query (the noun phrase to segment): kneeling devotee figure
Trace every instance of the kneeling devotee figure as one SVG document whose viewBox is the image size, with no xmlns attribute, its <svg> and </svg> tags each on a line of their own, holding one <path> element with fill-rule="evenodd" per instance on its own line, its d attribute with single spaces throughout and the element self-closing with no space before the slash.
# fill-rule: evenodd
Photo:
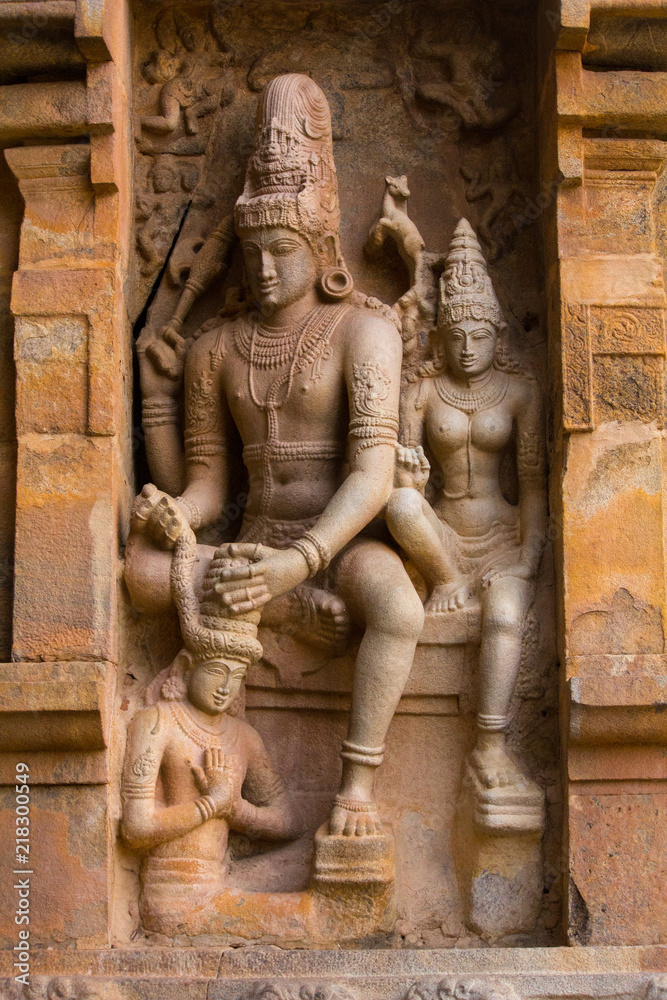
<svg viewBox="0 0 667 1000">
<path fill-rule="evenodd" d="M 385 736 L 408 676 L 423 623 L 423 608 L 398 554 L 381 539 L 384 527 L 375 521 L 387 503 L 393 484 L 401 370 L 401 337 L 376 303 L 355 292 L 340 250 L 338 198 L 329 106 L 320 88 L 308 77 L 292 74 L 275 78 L 264 90 L 259 109 L 255 151 L 249 162 L 244 190 L 235 207 L 235 226 L 241 243 L 251 304 L 236 317 L 209 322 L 187 352 L 184 390 L 185 447 L 181 444 L 178 410 L 178 361 L 186 352 L 183 340 L 171 331 L 147 333 L 139 343 L 147 452 L 154 482 L 171 496 L 194 530 L 217 521 L 228 494 L 231 450 L 240 437 L 250 490 L 238 541 L 262 543 L 267 554 L 257 563 L 225 569 L 217 590 L 233 614 L 264 607 L 262 624 L 279 627 L 281 619 L 296 619 L 305 600 L 314 614 L 340 618 L 341 605 L 363 634 L 357 657 L 348 733 L 342 751 L 344 773 L 329 824 L 330 834 L 352 837 L 380 834 L 381 824 L 373 790 L 375 769 L 383 760 Z M 166 544 L 159 523 L 152 532 L 155 543 Z"/>
<path fill-rule="evenodd" d="M 479 789 L 498 789 L 497 794 L 484 792 L 477 816 L 482 825 L 494 826 L 494 802 L 500 806 L 498 825 L 532 826 L 542 814 L 542 794 L 526 780 L 506 751 L 505 738 L 511 701 L 520 665 L 523 634 L 543 549 L 546 524 L 546 468 L 541 394 L 534 378 L 509 358 L 501 339 L 505 325 L 476 235 L 464 218 L 455 229 L 441 280 L 437 327 L 433 334 L 434 357 L 412 378 L 403 394 L 398 462 L 405 485 L 393 492 L 386 517 L 392 532 L 429 585 L 427 612 L 449 614 L 461 608 L 475 595 L 481 604 L 481 635 L 476 745 L 468 763 L 468 780 Z M 514 456 L 518 480 L 519 506 L 509 503 L 502 490 L 501 465 L 509 450 Z M 422 495 L 430 471 L 424 448 L 435 465 L 433 505 Z"/>
<path fill-rule="evenodd" d="M 122 835 L 129 847 L 145 853 L 141 874 L 142 889 L 140 905 L 145 926 L 150 927 L 166 918 L 177 920 L 209 905 L 225 889 L 227 841 L 230 829 L 262 840 L 286 840 L 299 836 L 299 824 L 281 780 L 272 767 L 260 735 L 244 721 L 227 713 L 237 698 L 247 667 L 261 657 L 262 649 L 256 637 L 259 612 L 250 612 L 233 618 L 214 588 L 224 567 L 247 563 L 247 559 L 229 558 L 225 548 L 217 551 L 205 575 L 201 610 L 194 588 L 193 570 L 197 553 L 196 538 L 185 522 L 181 524 L 171 564 L 171 586 L 179 615 L 184 646 L 173 662 L 149 687 L 146 707 L 138 712 L 129 728 L 122 782 Z M 164 518 L 169 499 L 154 487 L 147 487 L 134 503 L 133 526 L 139 530 Z"/>
</svg>

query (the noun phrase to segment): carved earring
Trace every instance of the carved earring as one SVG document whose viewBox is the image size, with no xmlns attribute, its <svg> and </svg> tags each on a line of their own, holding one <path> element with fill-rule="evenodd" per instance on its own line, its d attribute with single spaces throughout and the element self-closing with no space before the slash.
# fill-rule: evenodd
<svg viewBox="0 0 667 1000">
<path fill-rule="evenodd" d="M 344 266 L 335 265 L 329 267 L 324 270 L 320 278 L 320 284 L 323 292 L 326 297 L 334 301 L 342 299 L 349 295 L 355 286 L 351 275 Z"/>
</svg>

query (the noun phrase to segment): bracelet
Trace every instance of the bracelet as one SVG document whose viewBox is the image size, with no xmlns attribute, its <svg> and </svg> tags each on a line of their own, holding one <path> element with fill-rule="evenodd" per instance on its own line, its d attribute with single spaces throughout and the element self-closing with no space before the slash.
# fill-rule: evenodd
<svg viewBox="0 0 667 1000">
<path fill-rule="evenodd" d="M 303 540 L 311 543 L 315 548 L 318 554 L 320 565 L 319 569 L 324 569 L 328 567 L 332 558 L 331 552 L 328 546 L 312 531 L 306 531 L 302 538 Z"/>
<path fill-rule="evenodd" d="M 500 732 L 506 730 L 508 726 L 508 716 L 481 714 L 477 714 L 477 725 L 479 729 L 488 732 Z"/>
<path fill-rule="evenodd" d="M 206 795 L 196 800 L 195 803 L 202 817 L 202 822 L 206 822 L 211 819 L 214 818 L 216 810 L 212 800 L 210 796 Z"/>
<path fill-rule="evenodd" d="M 355 763 L 373 767 L 378 767 L 383 762 L 386 745 L 384 744 L 376 748 L 371 748 L 356 744 L 349 740 L 345 740 L 342 745 L 341 756 L 345 759 Z"/>
<path fill-rule="evenodd" d="M 201 527 L 202 519 L 201 513 L 197 505 L 189 498 L 179 496 L 174 499 L 187 513 L 190 526 L 194 532 L 196 531 Z"/>
<path fill-rule="evenodd" d="M 320 571 L 328 567 L 332 558 L 332 554 L 328 546 L 312 531 L 306 531 L 303 536 L 291 543 L 290 547 L 295 549 L 302 554 L 308 566 L 309 572 L 309 578 L 313 578 Z"/>
<path fill-rule="evenodd" d="M 319 555 L 313 544 L 303 538 L 293 541 L 289 547 L 298 551 L 304 558 L 308 566 L 308 578 L 313 578 L 319 572 L 320 566 Z"/>
<path fill-rule="evenodd" d="M 174 400 L 145 400 L 142 405 L 142 423 L 144 427 L 155 427 L 170 424 L 179 424 L 180 410 L 178 402 Z"/>
</svg>

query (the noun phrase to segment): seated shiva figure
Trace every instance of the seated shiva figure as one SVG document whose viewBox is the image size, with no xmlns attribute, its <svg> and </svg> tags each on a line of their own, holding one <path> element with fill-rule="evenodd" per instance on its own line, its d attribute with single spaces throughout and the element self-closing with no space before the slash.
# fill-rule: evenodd
<svg viewBox="0 0 667 1000">
<path fill-rule="evenodd" d="M 401 439 L 397 449 L 398 487 L 389 500 L 387 520 L 394 536 L 421 573 L 429 589 L 426 611 L 448 614 L 464 606 L 473 595 L 479 599 L 482 614 L 476 746 L 468 764 L 482 787 L 525 786 L 525 780 L 506 752 L 505 740 L 510 704 L 520 664 L 524 622 L 532 600 L 545 537 L 547 505 L 542 398 L 534 378 L 509 359 L 499 340 L 505 326 L 477 239 L 468 222 L 463 218 L 456 227 L 441 280 L 437 328 L 434 332 L 434 356 L 410 382 L 402 400 Z M 501 489 L 501 463 L 508 449 L 515 449 L 519 494 L 518 507 L 508 502 Z M 435 494 L 431 506 L 423 495 L 429 475 Z M 433 461 L 432 470 L 423 448 Z"/>
<path fill-rule="evenodd" d="M 342 606 L 363 635 L 357 655 L 348 732 L 342 748 L 343 773 L 329 823 L 329 834 L 350 837 L 384 836 L 374 792 L 374 772 L 383 760 L 387 732 L 409 674 L 423 622 L 423 607 L 383 524 L 378 521 L 392 491 L 399 412 L 402 343 L 397 328 L 375 303 L 353 294 L 353 284 L 340 250 L 340 218 L 330 112 L 324 93 L 309 77 L 291 73 L 274 79 L 261 94 L 255 152 L 249 161 L 244 191 L 235 204 L 235 224 L 243 253 L 250 300 L 246 311 L 209 322 L 189 349 L 179 333 L 146 330 L 139 342 L 146 447 L 152 476 L 195 531 L 216 523 L 233 488 L 234 453 L 240 443 L 250 486 L 239 542 L 262 542 L 266 556 L 254 565 L 229 569 L 217 587 L 233 614 L 266 606 L 262 624 L 272 627 L 325 614 L 336 620 Z M 147 567 L 152 552 L 126 560 L 126 579 L 132 595 L 153 587 Z M 166 548 L 163 527 L 155 523 L 150 545 Z M 184 399 L 184 443 L 178 401 L 182 386 Z"/>
<path fill-rule="evenodd" d="M 225 887 L 227 846 L 229 829 L 263 840 L 288 840 L 298 836 L 301 828 L 279 775 L 274 770 L 259 734 L 246 722 L 228 713 L 238 696 L 248 666 L 261 657 L 262 649 L 257 639 L 257 611 L 231 618 L 214 587 L 224 569 L 246 561 L 228 557 L 224 549 L 217 551 L 206 573 L 201 611 L 194 589 L 193 572 L 197 549 L 194 533 L 184 524 L 172 558 L 171 583 L 180 618 L 184 647 L 170 666 L 155 678 L 148 690 L 148 706 L 137 713 L 129 728 L 122 782 L 122 835 L 129 848 L 143 852 L 140 909 L 144 927 L 161 931 L 164 920 L 186 919 L 193 910 L 212 905 Z M 164 511 L 164 494 L 148 486 L 134 504 L 133 528 L 141 530 Z"/>
</svg>

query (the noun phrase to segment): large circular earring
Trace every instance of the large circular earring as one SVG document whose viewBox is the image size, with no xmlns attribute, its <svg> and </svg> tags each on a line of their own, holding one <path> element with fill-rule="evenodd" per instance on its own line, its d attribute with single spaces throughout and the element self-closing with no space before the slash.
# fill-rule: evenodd
<svg viewBox="0 0 667 1000">
<path fill-rule="evenodd" d="M 320 283 L 323 294 L 328 298 L 335 301 L 342 299 L 349 295 L 352 291 L 354 287 L 353 277 L 345 267 L 336 265 L 326 268 L 323 272 L 320 278 Z"/>
</svg>

